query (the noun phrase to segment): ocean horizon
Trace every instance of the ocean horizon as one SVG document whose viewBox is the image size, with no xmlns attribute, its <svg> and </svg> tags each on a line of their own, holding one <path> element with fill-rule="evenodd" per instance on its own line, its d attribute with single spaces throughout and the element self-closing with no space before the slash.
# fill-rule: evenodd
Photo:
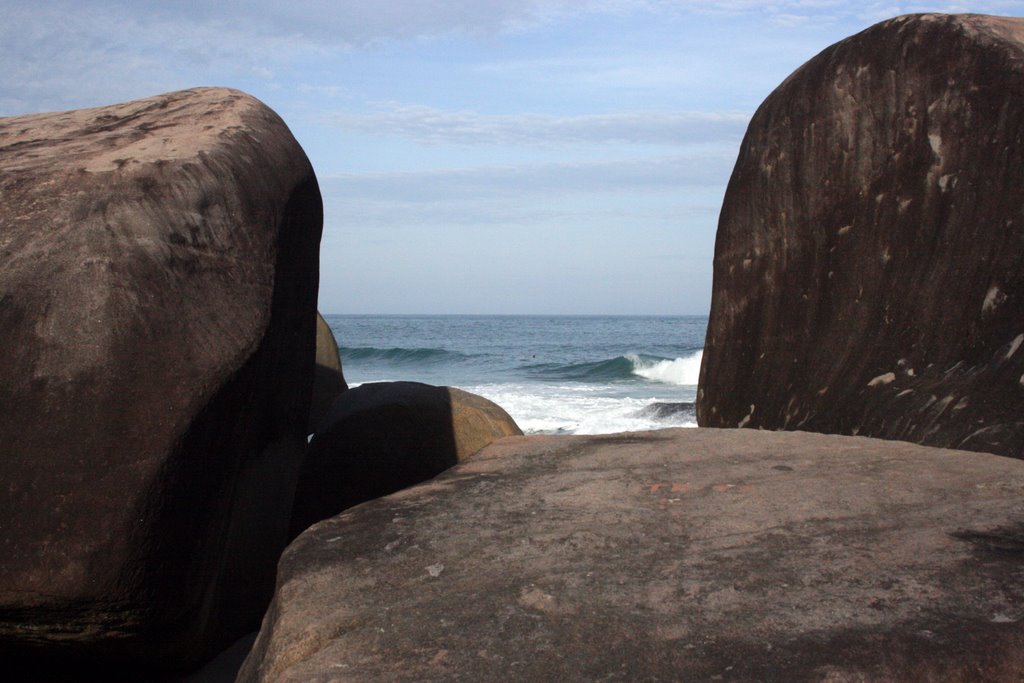
<svg viewBox="0 0 1024 683">
<path fill-rule="evenodd" d="M 492 400 L 506 410 L 527 434 L 596 434 L 696 426 L 694 404 L 708 317 L 703 315 L 491 314 L 323 314 L 337 340 L 345 376 L 350 386 L 383 381 L 413 381 L 457 387 Z"/>
</svg>

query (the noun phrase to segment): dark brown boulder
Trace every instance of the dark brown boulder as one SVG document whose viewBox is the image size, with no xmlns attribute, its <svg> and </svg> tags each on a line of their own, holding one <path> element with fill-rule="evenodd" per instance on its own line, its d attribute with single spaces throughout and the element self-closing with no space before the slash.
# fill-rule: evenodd
<svg viewBox="0 0 1024 683">
<path fill-rule="evenodd" d="M 339 396 L 310 443 L 296 491 L 291 531 L 295 536 L 312 524 L 350 507 L 429 479 L 469 457 L 496 439 L 522 433 L 511 417 L 492 401 L 458 389 L 411 382 L 367 383 L 348 390 Z"/>
<path fill-rule="evenodd" d="M 255 627 L 272 592 L 276 559 L 285 542 L 292 495 L 304 447 L 313 372 L 321 199 L 311 164 L 279 116 L 241 91 L 212 88 L 183 91 L 107 107 L 0 119 L 0 482 L 0 661 L 27 660 L 35 668 L 66 665 L 79 675 L 96 666 L 122 675 L 136 667 L 191 666 Z"/>
<path fill-rule="evenodd" d="M 1024 19 L 931 14 L 901 17 L 878 24 L 823 51 L 788 78 L 760 107 L 750 123 L 722 207 L 715 252 L 713 298 L 697 406 L 701 426 L 738 426 L 865 435 L 1016 456 L 1024 455 L 1024 223 Z"/>
<path fill-rule="evenodd" d="M 1010 681 L 1024 676 L 1024 581 L 1019 570 L 1024 537 L 1020 513 L 1024 484 L 1024 463 L 1008 458 L 857 437 L 747 430 L 679 430 L 590 437 L 517 437 L 501 440 L 428 483 L 361 505 L 313 527 L 292 543 L 281 558 L 277 593 L 238 681 L 715 681 Z"/>
<path fill-rule="evenodd" d="M 308 433 L 313 433 L 339 394 L 348 388 L 344 377 L 337 343 L 329 325 L 318 311 L 316 318 L 316 359 L 312 398 L 307 429 Z"/>
</svg>

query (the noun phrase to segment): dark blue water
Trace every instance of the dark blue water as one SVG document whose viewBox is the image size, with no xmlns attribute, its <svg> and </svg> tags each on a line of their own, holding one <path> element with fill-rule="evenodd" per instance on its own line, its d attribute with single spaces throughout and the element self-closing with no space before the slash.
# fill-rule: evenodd
<svg viewBox="0 0 1024 683">
<path fill-rule="evenodd" d="M 439 385 L 456 386 L 491 399 L 507 410 L 525 432 L 566 433 L 604 433 L 695 425 L 693 406 L 707 321 L 705 316 L 661 317 L 585 316 L 398 316 L 326 315 L 340 347 L 344 372 L 350 384 L 378 381 L 410 380 Z"/>
</svg>

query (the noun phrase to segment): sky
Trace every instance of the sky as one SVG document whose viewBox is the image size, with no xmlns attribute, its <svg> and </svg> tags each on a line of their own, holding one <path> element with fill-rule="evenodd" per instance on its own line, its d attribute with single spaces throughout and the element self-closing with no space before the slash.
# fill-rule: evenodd
<svg viewBox="0 0 1024 683">
<path fill-rule="evenodd" d="M 921 11 L 968 12 L 1024 16 L 1024 0 L 916 3 L 825 0 L 404 0 L 273 1 L 0 0 L 0 116 L 98 106 L 196 86 L 227 86 L 247 91 L 281 115 L 313 163 L 324 200 L 319 309 L 325 313 L 464 314 L 699 314 L 709 312 L 715 232 L 720 205 L 746 126 L 757 107 L 785 77 L 826 47 L 889 17 Z"/>
</svg>

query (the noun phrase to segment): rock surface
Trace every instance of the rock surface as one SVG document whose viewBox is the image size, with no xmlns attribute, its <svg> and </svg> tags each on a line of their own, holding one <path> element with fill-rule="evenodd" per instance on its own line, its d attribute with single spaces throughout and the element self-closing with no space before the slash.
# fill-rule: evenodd
<svg viewBox="0 0 1024 683">
<path fill-rule="evenodd" d="M 880 24 L 828 48 L 794 73 L 767 98 L 750 122 L 722 207 L 715 252 L 713 298 L 697 404 L 699 425 L 714 427 L 754 427 L 865 435 L 1021 457 L 1024 451 L 1024 201 L 1024 19 L 932 14 L 900 17 Z"/>
<path fill-rule="evenodd" d="M 135 667 L 192 666 L 255 627 L 272 593 L 276 559 L 285 543 L 293 489 L 304 447 L 313 371 L 321 200 L 313 169 L 280 117 L 243 92 L 213 88 L 183 91 L 107 107 L 0 119 L 0 482 L 0 661 L 26 660 L 43 676 L 47 667 L 65 666 L 80 676 L 94 665 L 124 675 Z"/>
<path fill-rule="evenodd" d="M 748 430 L 680 429 L 621 435 L 582 437 L 513 437 L 501 440 L 428 483 L 362 505 L 312 527 L 289 546 L 280 562 L 277 593 L 238 681 L 393 681 L 680 680 L 798 681 L 1017 680 L 1024 672 L 1024 581 L 1022 577 L 1024 464 L 1014 459 L 857 437 Z"/>
<path fill-rule="evenodd" d="M 339 394 L 348 388 L 343 373 L 337 342 L 328 324 L 318 311 L 316 318 L 316 361 L 309 420 L 307 426 L 308 433 L 313 433 Z"/>
<path fill-rule="evenodd" d="M 523 434 L 511 417 L 494 402 L 456 388 L 434 386 L 412 382 L 384 382 L 364 384 L 348 390 L 338 397 L 310 444 L 296 491 L 292 525 L 293 537 L 312 524 L 357 504 L 429 479 L 469 457 L 497 438 Z"/>
</svg>

